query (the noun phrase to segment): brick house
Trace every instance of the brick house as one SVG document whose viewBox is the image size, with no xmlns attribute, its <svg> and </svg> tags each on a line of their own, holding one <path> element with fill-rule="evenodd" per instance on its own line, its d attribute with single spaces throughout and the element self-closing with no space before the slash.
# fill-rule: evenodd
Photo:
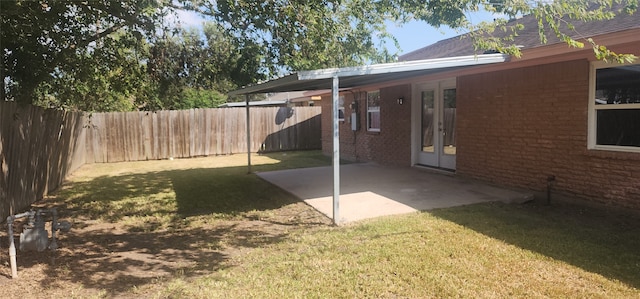
<svg viewBox="0 0 640 299">
<path fill-rule="evenodd" d="M 534 20 L 525 17 L 514 21 L 523 23 L 531 32 L 522 32 L 515 42 L 522 47 L 522 58 L 509 58 L 505 62 L 443 67 L 431 72 L 409 72 L 386 76 L 383 80 L 363 80 L 348 86 L 340 85 L 339 101 L 340 119 L 339 126 L 340 158 L 356 161 L 372 161 L 388 165 L 433 167 L 502 185 L 537 191 L 546 191 L 548 178 L 554 177 L 554 190 L 583 199 L 640 210 L 640 60 L 631 65 L 613 65 L 597 61 L 588 45 L 583 49 L 571 48 L 561 42 L 550 38 L 547 44 L 541 45 Z M 619 53 L 630 53 L 640 56 L 640 18 L 636 14 L 607 21 L 576 23 L 576 31 Z M 399 57 L 399 61 L 433 61 L 485 55 L 474 52 L 471 39 L 451 38 Z M 332 153 L 332 95 L 322 97 L 322 146 L 325 153 Z M 323 86 L 306 85 L 286 88 L 319 89 Z"/>
</svg>

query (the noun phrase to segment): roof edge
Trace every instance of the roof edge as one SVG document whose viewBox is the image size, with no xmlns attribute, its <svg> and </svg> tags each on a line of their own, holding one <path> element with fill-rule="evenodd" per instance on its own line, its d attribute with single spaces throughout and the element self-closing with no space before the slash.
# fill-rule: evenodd
<svg viewBox="0 0 640 299">
<path fill-rule="evenodd" d="M 433 69 L 449 67 L 465 66 L 481 64 L 504 62 L 509 60 L 510 56 L 505 54 L 498 53 L 496 54 L 487 54 L 463 56 L 441 58 L 418 60 L 368 65 L 355 67 L 335 68 L 306 71 L 302 71 L 298 72 L 299 80 L 304 80 L 327 79 L 335 76 L 342 77 L 347 77 L 363 75 L 367 75 L 382 74 L 394 72 L 401 72 Z"/>
<path fill-rule="evenodd" d="M 238 89 L 232 91 L 228 93 L 228 96 L 234 96 L 250 94 L 258 93 L 262 90 L 267 89 L 271 87 L 276 87 L 287 83 L 294 82 L 299 80 L 297 73 L 293 73 L 279 78 L 256 84 L 242 87 Z"/>
<path fill-rule="evenodd" d="M 265 92 L 280 87 L 284 87 L 298 81 L 324 80 L 336 77 L 351 77 L 416 71 L 458 67 L 488 64 L 506 62 L 510 60 L 510 56 L 506 54 L 499 54 L 486 54 L 452 57 L 409 61 L 368 65 L 355 67 L 333 68 L 306 71 L 302 71 L 263 83 L 245 87 L 229 92 L 228 95 L 233 96 Z"/>
</svg>

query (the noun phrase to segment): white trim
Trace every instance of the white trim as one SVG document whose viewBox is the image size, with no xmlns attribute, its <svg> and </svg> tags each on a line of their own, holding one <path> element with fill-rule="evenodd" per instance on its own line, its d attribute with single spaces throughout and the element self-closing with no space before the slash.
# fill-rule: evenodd
<svg viewBox="0 0 640 299">
<path fill-rule="evenodd" d="M 279 106 L 286 105 L 288 102 L 285 100 L 266 100 L 262 101 L 254 101 L 230 102 L 219 105 L 218 108 L 242 107 L 244 107 L 248 105 L 253 107 L 254 106 Z"/>
<path fill-rule="evenodd" d="M 595 105 L 594 109 L 597 110 L 611 110 L 630 109 L 640 109 L 640 103 L 634 103 L 630 104 L 619 104 L 599 105 Z"/>
<path fill-rule="evenodd" d="M 636 65 L 637 63 L 622 64 L 612 63 L 607 63 L 600 61 L 595 61 L 590 64 L 589 77 L 588 107 L 587 146 L 587 150 L 598 150 L 622 152 L 640 153 L 640 147 L 630 146 L 602 145 L 596 144 L 597 120 L 596 112 L 599 110 L 608 110 L 631 109 L 640 109 L 640 104 L 628 104 L 606 105 L 595 105 L 596 95 L 596 72 L 598 69 L 611 68 L 627 65 Z"/>
<path fill-rule="evenodd" d="M 381 64 L 354 67 L 313 70 L 294 73 L 275 79 L 254 85 L 246 86 L 228 93 L 229 97 L 245 94 L 255 94 L 259 93 L 327 89 L 331 89 L 331 81 L 334 76 L 340 77 L 342 88 L 349 88 L 375 84 L 391 81 L 402 75 L 416 77 L 458 67 L 468 67 L 507 62 L 511 58 L 504 54 L 484 54 L 478 55 L 463 56 Z M 347 78 L 350 80 L 341 80 Z"/>
<path fill-rule="evenodd" d="M 475 55 L 452 57 L 411 61 L 391 63 L 378 64 L 354 67 L 324 69 L 298 72 L 298 80 L 313 80 L 330 78 L 334 76 L 344 77 L 381 74 L 445 68 L 476 65 L 504 62 L 508 60 L 509 56 L 504 54 L 485 54 L 483 55 Z"/>
<path fill-rule="evenodd" d="M 596 149 L 596 133 L 595 110 L 595 95 L 596 67 L 596 63 L 591 63 L 589 71 L 589 78 L 588 104 L 588 114 L 587 149 Z"/>
<path fill-rule="evenodd" d="M 419 156 L 421 152 L 422 136 L 421 137 L 422 132 L 421 128 L 422 124 L 422 103 L 421 92 L 427 89 L 434 89 L 434 101 L 437 97 L 438 87 L 438 81 L 428 81 L 419 83 L 412 84 L 412 120 L 411 124 L 412 140 L 411 148 L 412 150 L 412 166 L 420 165 L 420 160 Z M 435 109 L 435 102 L 434 107 Z"/>
<path fill-rule="evenodd" d="M 603 150 L 610 151 L 623 152 L 640 153 L 640 147 L 621 146 L 601 145 L 596 145 L 592 148 L 589 149 L 594 150 Z"/>
<path fill-rule="evenodd" d="M 380 121 L 381 113 L 381 104 L 380 106 L 381 99 L 380 94 L 380 90 L 374 90 L 366 92 L 366 124 L 366 128 L 368 132 L 381 132 L 381 127 L 375 128 L 370 127 L 370 112 L 375 112 L 377 111 L 379 119 L 379 123 Z M 370 109 L 369 102 L 369 94 L 374 92 L 378 94 L 378 106 L 373 106 L 378 109 Z M 379 124 L 380 127 L 380 122 Z"/>
<path fill-rule="evenodd" d="M 339 114 L 338 119 L 339 122 L 344 122 L 345 120 L 345 113 L 346 113 L 344 104 L 345 100 L 345 96 L 343 95 L 339 95 L 338 98 L 338 110 Z M 340 114 L 341 111 L 341 116 Z"/>
<path fill-rule="evenodd" d="M 434 116 L 438 121 L 442 121 L 443 117 L 442 100 L 442 92 L 447 89 L 457 89 L 457 78 L 454 77 L 441 80 L 436 80 L 413 84 L 412 85 L 411 130 L 411 166 L 424 165 L 439 167 L 446 169 L 455 170 L 457 155 L 448 155 L 444 153 L 444 148 L 439 144 L 442 140 L 442 136 L 434 125 L 434 153 L 422 153 L 420 149 L 422 146 L 422 108 L 421 91 L 429 90 L 433 90 L 434 94 L 434 112 Z"/>
</svg>

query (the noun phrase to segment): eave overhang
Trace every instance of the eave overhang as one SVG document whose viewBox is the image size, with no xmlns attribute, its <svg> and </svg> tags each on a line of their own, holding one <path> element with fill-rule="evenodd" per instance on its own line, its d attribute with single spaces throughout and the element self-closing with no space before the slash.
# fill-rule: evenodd
<svg viewBox="0 0 640 299">
<path fill-rule="evenodd" d="M 351 88 L 416 77 L 468 67 L 506 62 L 509 60 L 509 56 L 504 54 L 485 54 L 477 55 L 421 60 L 370 65 L 354 67 L 323 69 L 297 72 L 272 80 L 263 83 L 245 87 L 230 92 L 229 96 L 264 93 L 319 90 L 332 89 L 332 79 L 337 76 L 340 80 L 340 88 Z"/>
</svg>

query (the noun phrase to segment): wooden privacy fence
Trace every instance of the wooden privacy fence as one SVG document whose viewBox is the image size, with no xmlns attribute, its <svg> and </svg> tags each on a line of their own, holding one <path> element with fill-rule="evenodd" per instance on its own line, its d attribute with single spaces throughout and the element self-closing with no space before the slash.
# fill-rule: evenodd
<svg viewBox="0 0 640 299">
<path fill-rule="evenodd" d="M 20 106 L 13 102 L 0 102 L 0 223 L 11 213 L 22 211 L 60 185 L 67 176 L 85 163 L 131 161 L 156 159 L 179 158 L 247 152 L 245 108 L 201 109 L 177 111 L 110 113 L 99 113 L 90 115 L 80 112 L 70 112 L 27 106 Z M 321 148 L 320 137 L 320 107 L 294 107 L 256 108 L 250 110 L 251 152 L 317 149 Z"/>
<path fill-rule="evenodd" d="M 197 109 L 174 111 L 140 112 L 98 113 L 91 115 L 87 123 L 87 163 L 131 161 L 193 157 L 247 152 L 246 123 L 246 108 L 225 108 L 223 109 Z M 250 111 L 251 152 L 321 149 L 320 107 L 253 107 Z"/>
<path fill-rule="evenodd" d="M 83 118 L 82 113 L 39 108 L 31 106 L 20 106 L 13 102 L 0 102 L 0 223 L 11 213 L 22 211 L 35 201 L 42 198 L 51 190 L 55 189 L 62 183 L 66 176 L 84 164 L 84 141 Z"/>
</svg>

